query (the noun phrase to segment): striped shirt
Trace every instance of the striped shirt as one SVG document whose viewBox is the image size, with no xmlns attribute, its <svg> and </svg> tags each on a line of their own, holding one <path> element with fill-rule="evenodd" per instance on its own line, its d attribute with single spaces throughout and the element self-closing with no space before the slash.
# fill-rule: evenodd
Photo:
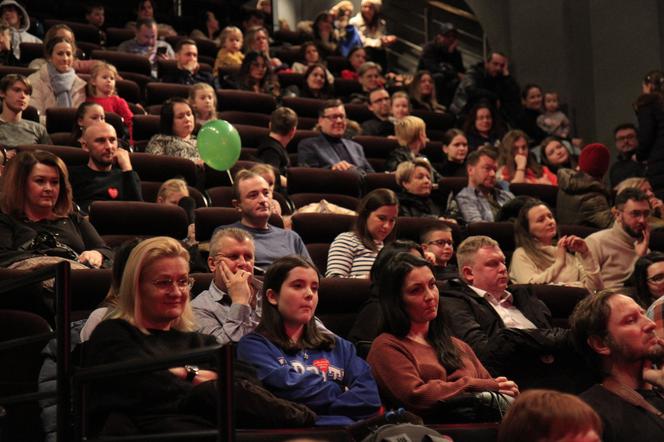
<svg viewBox="0 0 664 442">
<path fill-rule="evenodd" d="M 365 247 L 354 232 L 345 232 L 338 235 L 331 245 L 328 254 L 326 277 L 363 278 L 368 278 L 370 271 L 378 252 L 383 246 L 382 242 L 377 244 L 377 251 L 373 251 Z"/>
</svg>

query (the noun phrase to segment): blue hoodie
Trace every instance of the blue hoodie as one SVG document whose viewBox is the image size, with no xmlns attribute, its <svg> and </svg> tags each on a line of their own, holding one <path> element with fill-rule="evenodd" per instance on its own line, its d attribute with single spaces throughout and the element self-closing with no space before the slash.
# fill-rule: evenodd
<svg viewBox="0 0 664 442">
<path fill-rule="evenodd" d="M 301 350 L 294 354 L 287 354 L 260 334 L 253 332 L 240 339 L 237 349 L 238 358 L 253 365 L 265 387 L 278 397 L 306 405 L 318 415 L 316 425 L 322 426 L 335 425 L 348 425 L 354 422 L 371 416 L 377 412 L 381 404 L 377 387 L 368 364 L 357 356 L 355 348 L 350 342 L 335 335 L 335 346 L 331 351 L 317 350 Z"/>
</svg>

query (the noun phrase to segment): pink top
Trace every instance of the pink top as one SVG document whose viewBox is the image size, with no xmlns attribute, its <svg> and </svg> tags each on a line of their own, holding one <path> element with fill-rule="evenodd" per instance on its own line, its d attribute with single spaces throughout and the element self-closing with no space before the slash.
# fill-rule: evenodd
<svg viewBox="0 0 664 442">
<path fill-rule="evenodd" d="M 122 118 L 125 125 L 128 128 L 130 140 L 130 144 L 133 145 L 133 114 L 125 100 L 117 95 L 107 97 L 88 97 L 86 101 L 97 103 L 103 108 L 105 112 L 113 112 L 117 114 Z"/>
</svg>

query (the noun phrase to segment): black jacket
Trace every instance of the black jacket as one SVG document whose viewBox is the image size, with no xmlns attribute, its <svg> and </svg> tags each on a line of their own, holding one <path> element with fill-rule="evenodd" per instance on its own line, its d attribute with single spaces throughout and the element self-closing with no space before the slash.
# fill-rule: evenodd
<svg viewBox="0 0 664 442">
<path fill-rule="evenodd" d="M 523 368 L 533 360 L 539 361 L 539 357 L 570 349 L 569 331 L 551 327 L 551 313 L 547 306 L 533 294 L 527 286 L 513 286 L 509 290 L 513 297 L 513 303 L 538 329 L 524 330 L 507 328 L 495 310 L 485 298 L 481 297 L 468 285 L 458 280 L 449 280 L 441 289 L 440 311 L 444 316 L 444 321 L 450 328 L 453 335 L 468 343 L 488 370 L 494 374 L 503 374 L 512 373 L 517 366 Z"/>
<path fill-rule="evenodd" d="M 649 94 L 639 98 L 636 113 L 639 125 L 638 132 L 639 145 L 637 151 L 637 159 L 640 161 L 647 161 L 647 170 L 646 175 L 656 191 L 664 189 L 664 103 L 656 94 Z"/>
</svg>

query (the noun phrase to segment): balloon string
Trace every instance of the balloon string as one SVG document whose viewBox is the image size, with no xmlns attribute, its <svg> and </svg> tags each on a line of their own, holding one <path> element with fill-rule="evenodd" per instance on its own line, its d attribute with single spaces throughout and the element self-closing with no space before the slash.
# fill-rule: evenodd
<svg viewBox="0 0 664 442">
<path fill-rule="evenodd" d="M 226 170 L 226 171 L 228 175 L 231 185 L 235 184 L 234 183 L 234 181 L 231 173 L 229 169 Z"/>
</svg>

